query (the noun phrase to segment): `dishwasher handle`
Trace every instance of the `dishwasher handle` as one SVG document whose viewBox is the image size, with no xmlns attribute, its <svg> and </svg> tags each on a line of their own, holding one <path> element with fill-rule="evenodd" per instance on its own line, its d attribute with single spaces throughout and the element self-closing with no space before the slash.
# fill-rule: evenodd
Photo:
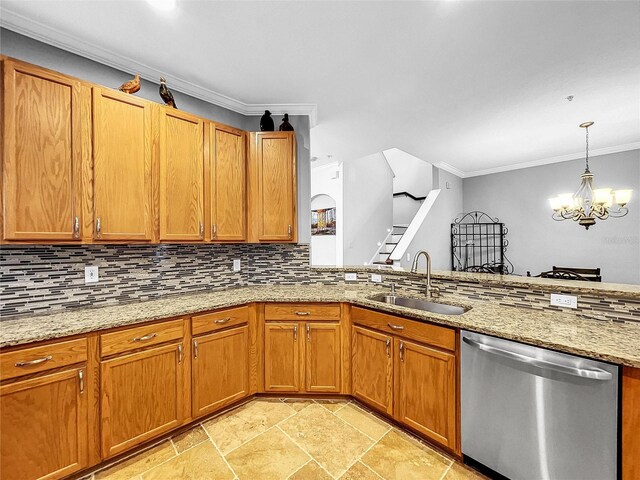
<svg viewBox="0 0 640 480">
<path fill-rule="evenodd" d="M 539 359 L 531 357 L 515 352 L 483 343 L 464 336 L 462 341 L 469 345 L 486 352 L 514 360 L 518 362 L 523 363 L 537 367 L 552 370 L 570 375 L 594 380 L 603 381 L 609 380 L 613 377 L 611 373 L 601 369 L 585 369 Z"/>
</svg>

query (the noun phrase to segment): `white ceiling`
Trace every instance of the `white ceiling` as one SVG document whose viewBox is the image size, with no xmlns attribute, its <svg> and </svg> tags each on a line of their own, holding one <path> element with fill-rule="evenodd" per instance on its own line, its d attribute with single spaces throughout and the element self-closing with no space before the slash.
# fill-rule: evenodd
<svg viewBox="0 0 640 480">
<path fill-rule="evenodd" d="M 230 108 L 256 114 L 263 104 L 306 104 L 290 111 L 309 111 L 309 104 L 318 106 L 317 124 L 312 131 L 311 155 L 342 161 L 397 147 L 436 165 L 446 164 L 466 175 L 523 164 L 576 158 L 584 153 L 584 132 L 576 126 L 586 120 L 596 121 L 590 135 L 593 150 L 606 152 L 640 147 L 640 2 L 547 1 L 333 2 L 290 1 L 228 2 L 178 0 L 177 8 L 169 13 L 152 9 L 146 1 L 56 1 L 2 0 L 1 24 L 53 43 L 66 44 L 77 52 L 134 70 L 164 73 L 190 93 L 226 102 Z M 576 96 L 570 104 L 564 99 L 567 95 Z"/>
</svg>

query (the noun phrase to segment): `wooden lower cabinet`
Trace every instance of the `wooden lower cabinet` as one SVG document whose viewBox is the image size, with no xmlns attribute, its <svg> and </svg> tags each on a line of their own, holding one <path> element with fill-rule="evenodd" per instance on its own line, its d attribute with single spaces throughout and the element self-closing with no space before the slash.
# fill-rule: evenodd
<svg viewBox="0 0 640 480">
<path fill-rule="evenodd" d="M 1 455 L 0 476 L 3 480 L 54 479 L 66 476 L 87 467 L 88 421 L 88 392 L 84 384 L 85 367 L 80 367 L 46 374 L 25 380 L 21 380 L 0 387 L 0 423 L 1 427 L 0 446 Z"/>
<path fill-rule="evenodd" d="M 275 323 L 266 323 L 264 329 L 264 392 L 299 392 L 301 388 L 300 376 L 300 329 L 298 321 L 285 323 L 279 322 Z"/>
<path fill-rule="evenodd" d="M 456 408 L 457 404 L 456 385 L 456 359 L 455 355 L 402 339 L 395 339 L 395 369 L 396 383 L 394 416 L 397 420 L 428 437 L 438 443 L 453 450 L 456 446 Z"/>
<path fill-rule="evenodd" d="M 192 379 L 192 413 L 194 418 L 211 413 L 227 405 L 246 397 L 249 393 L 249 328 L 247 324 L 224 331 L 198 337 L 193 340 Z"/>
<path fill-rule="evenodd" d="M 339 393 L 341 389 L 341 336 L 339 324 L 315 323 L 306 322 L 305 327 L 305 387 L 307 392 L 322 393 Z"/>
<path fill-rule="evenodd" d="M 393 414 L 393 340 L 391 336 L 359 327 L 355 325 L 352 329 L 352 395 L 366 404 L 389 415 Z"/>
<path fill-rule="evenodd" d="M 112 456 L 127 450 L 134 446 L 180 426 L 184 419 L 184 399 L 185 393 L 183 348 L 182 343 L 174 343 L 124 355 L 101 362 L 101 404 L 102 454 L 104 458 Z"/>
</svg>

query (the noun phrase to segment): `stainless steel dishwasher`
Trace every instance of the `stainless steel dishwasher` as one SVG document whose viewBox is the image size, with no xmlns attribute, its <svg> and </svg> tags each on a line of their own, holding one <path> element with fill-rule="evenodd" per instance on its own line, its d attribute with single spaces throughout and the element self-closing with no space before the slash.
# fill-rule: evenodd
<svg viewBox="0 0 640 480">
<path fill-rule="evenodd" d="M 484 335 L 463 331 L 461 346 L 461 402 L 462 454 L 513 480 L 615 480 L 617 476 L 618 428 L 618 367 L 610 364 Z"/>
</svg>

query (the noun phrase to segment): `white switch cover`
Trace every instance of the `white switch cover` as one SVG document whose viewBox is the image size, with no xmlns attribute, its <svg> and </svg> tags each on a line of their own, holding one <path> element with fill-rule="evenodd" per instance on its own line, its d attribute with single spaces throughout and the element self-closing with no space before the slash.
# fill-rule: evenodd
<svg viewBox="0 0 640 480">
<path fill-rule="evenodd" d="M 357 281 L 357 273 L 345 273 L 344 277 L 345 279 L 345 281 Z"/>
<path fill-rule="evenodd" d="M 379 274 L 371 274 L 371 281 L 375 283 L 381 283 L 382 281 L 382 276 Z"/>
<path fill-rule="evenodd" d="M 577 296 L 566 295 L 556 294 L 551 294 L 550 299 L 550 305 L 555 306 L 569 308 L 577 308 Z"/>
<path fill-rule="evenodd" d="M 236 272 L 240 271 L 241 269 L 241 260 L 239 259 L 234 259 L 233 262 L 233 271 Z"/>
<path fill-rule="evenodd" d="M 85 284 L 90 283 L 97 283 L 99 280 L 99 267 L 97 266 L 85 266 Z"/>
</svg>

